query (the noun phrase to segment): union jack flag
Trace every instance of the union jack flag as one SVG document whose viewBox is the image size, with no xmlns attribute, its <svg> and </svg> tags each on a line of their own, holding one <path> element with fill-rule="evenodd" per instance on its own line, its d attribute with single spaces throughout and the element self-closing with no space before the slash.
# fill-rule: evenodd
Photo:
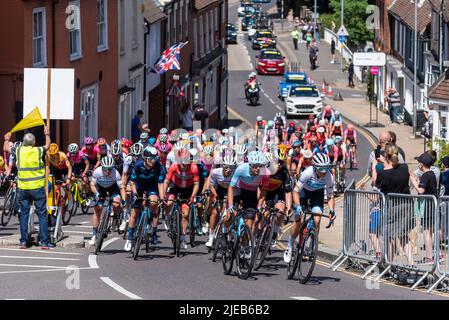
<svg viewBox="0 0 449 320">
<path fill-rule="evenodd" d="M 155 62 L 154 69 L 159 73 L 157 74 L 162 74 L 169 70 L 180 70 L 180 51 L 184 45 L 188 44 L 186 43 L 180 42 L 175 44 L 168 49 L 163 52 L 161 57 Z"/>
</svg>

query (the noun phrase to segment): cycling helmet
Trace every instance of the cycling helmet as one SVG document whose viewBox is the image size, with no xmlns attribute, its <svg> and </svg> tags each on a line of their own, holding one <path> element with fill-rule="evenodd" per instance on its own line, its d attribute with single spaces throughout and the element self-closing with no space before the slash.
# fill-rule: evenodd
<svg viewBox="0 0 449 320">
<path fill-rule="evenodd" d="M 256 77 L 256 73 L 255 72 L 251 72 L 248 77 L 251 78 Z"/>
<path fill-rule="evenodd" d="M 314 126 L 312 126 L 310 129 L 311 132 L 314 132 L 318 129 Z"/>
<path fill-rule="evenodd" d="M 319 169 L 322 168 L 329 168 L 330 162 L 328 155 L 322 153 L 318 153 L 313 157 L 312 162 L 314 167 Z"/>
<path fill-rule="evenodd" d="M 322 134 L 325 133 L 325 128 L 323 127 L 319 127 L 317 130 L 317 132 Z"/>
<path fill-rule="evenodd" d="M 79 150 L 79 146 L 75 143 L 73 143 L 69 145 L 68 148 L 68 152 L 72 154 L 76 154 Z"/>
<path fill-rule="evenodd" d="M 149 159 L 147 158 L 153 159 L 158 158 L 158 152 L 156 148 L 152 146 L 148 146 L 144 149 L 143 154 L 143 158 L 145 159 Z"/>
<path fill-rule="evenodd" d="M 118 142 L 120 143 L 113 143 L 111 146 L 111 154 L 115 156 L 120 155 L 122 152 L 122 147 L 120 141 Z"/>
<path fill-rule="evenodd" d="M 213 149 L 213 145 L 208 145 L 204 147 L 202 151 L 204 155 L 205 154 L 213 154 L 214 150 Z"/>
<path fill-rule="evenodd" d="M 275 156 L 273 153 L 269 152 L 265 152 L 264 154 L 265 160 L 265 164 L 270 164 L 273 160 Z"/>
<path fill-rule="evenodd" d="M 109 155 L 101 159 L 101 165 L 103 169 L 110 169 L 114 167 L 115 163 L 114 158 L 113 160 L 112 156 Z"/>
<path fill-rule="evenodd" d="M 314 114 L 310 114 L 309 119 L 314 120 L 315 119 L 315 115 Z"/>
<path fill-rule="evenodd" d="M 130 151 L 131 155 L 136 156 L 141 156 L 143 152 L 143 145 L 140 143 L 136 143 L 131 146 Z"/>
<path fill-rule="evenodd" d="M 48 151 L 49 155 L 52 156 L 58 154 L 59 150 L 59 148 L 57 144 L 56 143 L 52 143 L 49 148 Z"/>
<path fill-rule="evenodd" d="M 340 136 L 336 136 L 334 139 L 334 143 L 338 143 L 342 142 L 342 137 Z"/>
<path fill-rule="evenodd" d="M 334 113 L 336 115 L 334 116 L 339 116 L 340 114 L 341 113 L 337 110 L 336 109 Z"/>
<path fill-rule="evenodd" d="M 258 151 L 253 151 L 249 153 L 248 158 L 248 163 L 251 165 L 258 165 L 256 164 L 262 165 L 265 163 L 266 159 L 266 158 L 263 153 L 262 153 Z"/>
<path fill-rule="evenodd" d="M 149 134 L 147 132 L 143 132 L 142 134 L 141 132 L 140 139 L 143 140 L 147 140 L 149 138 Z"/>
<path fill-rule="evenodd" d="M 294 122 L 290 122 L 289 125 L 289 127 L 294 128 L 296 126 Z"/>
<path fill-rule="evenodd" d="M 336 127 L 340 127 L 341 126 L 341 122 L 339 121 L 335 121 L 334 126 Z"/>
<path fill-rule="evenodd" d="M 162 134 L 159 136 L 159 140 L 160 142 L 165 144 L 168 140 L 168 136 L 166 134 Z"/>
<path fill-rule="evenodd" d="M 304 150 L 303 153 L 304 158 L 307 159 L 311 159 L 313 156 L 313 152 L 310 150 Z"/>
<path fill-rule="evenodd" d="M 92 145 L 94 141 L 92 137 L 88 136 L 89 137 L 85 137 L 84 140 L 84 144 L 87 145 Z"/>
<path fill-rule="evenodd" d="M 152 137 L 150 137 L 148 141 L 148 142 L 150 145 L 154 145 L 156 142 L 156 138 Z"/>
<path fill-rule="evenodd" d="M 326 110 L 324 111 L 331 111 L 332 109 L 333 108 L 329 105 L 326 105 L 324 109 Z"/>
<path fill-rule="evenodd" d="M 294 140 L 292 143 L 292 148 L 296 148 L 301 147 L 301 141 L 299 140 Z"/>
<path fill-rule="evenodd" d="M 170 150 L 170 146 L 168 144 L 164 143 L 160 143 L 158 146 L 158 150 L 162 153 L 168 153 Z"/>
<path fill-rule="evenodd" d="M 161 129 L 160 130 L 160 134 L 163 135 L 168 133 L 168 129 L 167 128 L 163 128 Z"/>
<path fill-rule="evenodd" d="M 106 141 L 105 138 L 98 138 L 97 141 L 97 143 L 99 146 L 106 145 Z"/>
<path fill-rule="evenodd" d="M 124 138 L 122 138 L 121 141 L 122 147 L 125 148 L 130 148 L 133 144 L 133 142 L 128 139 Z"/>
<path fill-rule="evenodd" d="M 256 121 L 258 122 L 263 121 L 263 117 L 261 116 L 257 116 Z"/>
<path fill-rule="evenodd" d="M 352 131 L 354 128 L 352 124 L 348 124 L 347 126 L 347 130 L 348 130 Z"/>
<path fill-rule="evenodd" d="M 182 141 L 178 141 L 174 146 L 174 148 L 175 152 L 179 151 L 179 150 L 184 148 L 184 143 Z"/>
<path fill-rule="evenodd" d="M 322 119 L 322 120 L 319 121 L 319 126 L 325 126 L 326 125 L 326 121 Z"/>
<path fill-rule="evenodd" d="M 244 145 L 238 145 L 236 148 L 236 153 L 240 155 L 242 155 L 246 154 L 248 150 L 246 146 Z"/>
<path fill-rule="evenodd" d="M 230 155 L 227 155 L 223 157 L 223 159 L 222 164 L 226 166 L 236 166 L 237 164 L 237 162 L 234 156 Z"/>
<path fill-rule="evenodd" d="M 15 147 L 16 149 L 21 147 L 22 146 L 22 142 L 20 141 L 16 141 L 13 145 L 14 149 Z"/>
<path fill-rule="evenodd" d="M 279 144 L 278 151 L 278 159 L 284 161 L 287 157 L 287 147 L 285 145 L 281 144 L 280 146 Z"/>
<path fill-rule="evenodd" d="M 302 132 L 303 130 L 302 126 L 300 124 L 296 129 L 297 132 Z"/>
<path fill-rule="evenodd" d="M 274 122 L 271 120 L 270 119 L 267 123 L 267 127 L 268 129 L 272 129 L 274 126 Z"/>
<path fill-rule="evenodd" d="M 332 147 L 334 144 L 334 140 L 332 139 L 327 139 L 326 142 L 326 146 L 328 147 Z"/>
</svg>

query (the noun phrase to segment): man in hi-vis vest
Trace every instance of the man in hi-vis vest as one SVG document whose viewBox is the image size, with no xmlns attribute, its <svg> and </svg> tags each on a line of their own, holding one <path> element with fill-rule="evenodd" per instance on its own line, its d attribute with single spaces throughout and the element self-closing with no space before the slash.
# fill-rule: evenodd
<svg viewBox="0 0 449 320">
<path fill-rule="evenodd" d="M 28 228 L 28 220 L 30 211 L 30 207 L 33 202 L 36 209 L 36 213 L 39 219 L 39 233 L 40 245 L 42 249 L 55 248 L 54 244 L 50 243 L 48 236 L 47 200 L 45 188 L 46 179 L 45 178 L 45 158 L 46 152 L 50 145 L 50 130 L 45 126 L 44 131 L 46 139 L 46 145 L 43 147 L 35 147 L 35 136 L 30 133 L 25 134 L 23 141 L 22 146 L 18 148 L 11 148 L 9 142 L 12 134 L 8 132 L 4 137 L 5 140 L 3 149 L 6 152 L 12 153 L 15 157 L 18 171 L 18 184 L 20 207 L 20 230 L 21 234 L 20 243 L 20 248 L 23 249 L 27 248 Z"/>
</svg>

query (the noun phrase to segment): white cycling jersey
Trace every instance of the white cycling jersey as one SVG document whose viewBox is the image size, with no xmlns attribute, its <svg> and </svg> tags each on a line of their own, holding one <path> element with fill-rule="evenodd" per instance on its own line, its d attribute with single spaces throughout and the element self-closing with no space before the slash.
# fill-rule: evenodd
<svg viewBox="0 0 449 320">
<path fill-rule="evenodd" d="M 328 195 L 333 193 L 334 183 L 333 176 L 329 170 L 324 177 L 320 178 L 317 177 L 314 167 L 310 166 L 302 172 L 299 179 L 296 184 L 294 191 L 296 192 L 300 192 L 304 189 L 311 192 L 320 190 L 325 189 Z"/>
<path fill-rule="evenodd" d="M 118 171 L 114 168 L 113 167 L 109 175 L 107 177 L 103 172 L 102 167 L 98 167 L 94 172 L 92 177 L 92 181 L 99 186 L 103 188 L 109 188 L 115 184 L 120 188 L 121 186 L 121 177 Z"/>
</svg>

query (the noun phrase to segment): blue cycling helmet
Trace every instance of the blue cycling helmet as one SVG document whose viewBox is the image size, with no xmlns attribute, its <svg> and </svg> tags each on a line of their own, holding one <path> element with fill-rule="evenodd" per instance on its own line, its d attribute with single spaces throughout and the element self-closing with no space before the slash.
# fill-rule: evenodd
<svg viewBox="0 0 449 320">
<path fill-rule="evenodd" d="M 148 140 L 148 142 L 150 145 L 154 145 L 156 142 L 156 138 L 152 137 L 151 136 Z"/>
<path fill-rule="evenodd" d="M 342 141 L 342 137 L 340 136 L 336 136 L 334 140 L 334 143 L 338 143 Z"/>
<path fill-rule="evenodd" d="M 326 146 L 329 147 L 333 146 L 334 144 L 334 140 L 332 139 L 327 139 L 326 142 Z"/>
<path fill-rule="evenodd" d="M 271 120 L 270 119 L 267 123 L 267 125 L 268 129 L 272 129 L 274 126 L 274 122 Z"/>
<path fill-rule="evenodd" d="M 299 140 L 294 140 L 292 143 L 292 148 L 300 147 L 301 145 L 301 141 Z"/>
</svg>

